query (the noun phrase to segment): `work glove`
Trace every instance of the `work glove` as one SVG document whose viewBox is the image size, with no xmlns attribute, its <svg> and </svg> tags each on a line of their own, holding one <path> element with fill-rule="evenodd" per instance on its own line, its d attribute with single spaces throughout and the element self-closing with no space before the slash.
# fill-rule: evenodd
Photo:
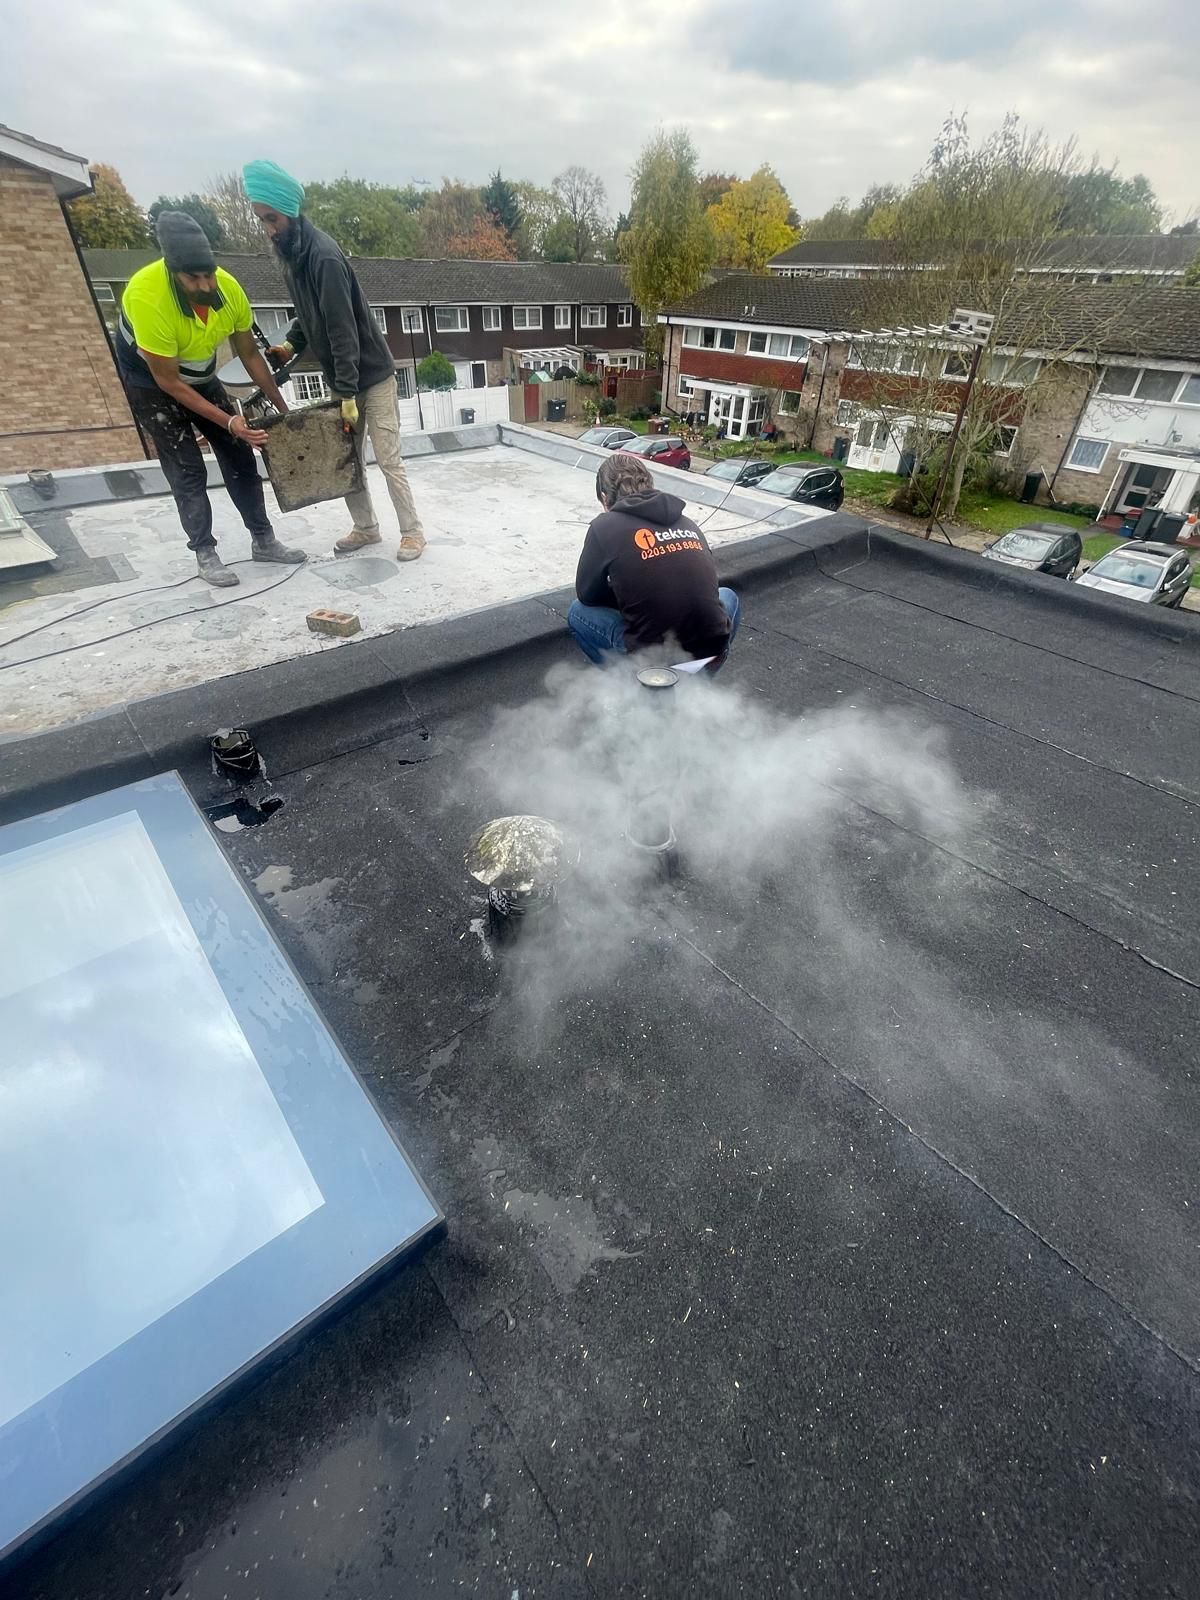
<svg viewBox="0 0 1200 1600">
<path fill-rule="evenodd" d="M 359 411 L 356 400 L 353 396 L 343 399 L 341 403 L 341 417 L 344 424 L 347 428 L 352 430 L 357 428 L 359 420 Z"/>
<path fill-rule="evenodd" d="M 293 347 L 289 342 L 285 341 L 280 344 L 268 347 L 266 354 L 276 365 L 276 370 L 290 360 L 294 352 Z"/>
</svg>

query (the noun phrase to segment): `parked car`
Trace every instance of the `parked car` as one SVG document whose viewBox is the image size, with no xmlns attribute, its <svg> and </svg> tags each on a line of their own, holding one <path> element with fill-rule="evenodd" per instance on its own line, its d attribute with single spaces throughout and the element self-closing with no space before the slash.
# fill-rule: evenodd
<svg viewBox="0 0 1200 1600">
<path fill-rule="evenodd" d="M 666 435 L 635 436 L 632 442 L 623 443 L 618 447 L 622 452 L 639 456 L 655 465 L 676 467 L 682 470 L 689 470 L 691 462 L 690 452 L 682 437 Z"/>
<path fill-rule="evenodd" d="M 844 485 L 841 473 L 834 468 L 814 467 L 798 464 L 778 467 L 760 480 L 755 486 L 761 490 L 803 503 L 818 505 L 836 511 L 844 500 Z"/>
<path fill-rule="evenodd" d="M 1180 607 L 1191 581 L 1192 568 L 1188 555 L 1172 545 L 1135 541 L 1130 541 L 1114 548 L 1102 557 L 1077 579 L 1078 584 L 1141 602 L 1171 607 Z"/>
<path fill-rule="evenodd" d="M 1046 523 L 1032 523 L 1012 530 L 990 545 L 982 552 L 985 558 L 1063 578 L 1071 578 L 1082 557 L 1082 540 L 1078 531 L 1062 524 Z"/>
<path fill-rule="evenodd" d="M 753 487 L 759 484 L 761 480 L 776 469 L 775 464 L 769 460 L 741 457 L 719 461 L 707 468 L 704 474 L 732 484 L 744 487 Z"/>
<path fill-rule="evenodd" d="M 617 449 L 627 441 L 636 439 L 640 436 L 633 430 L 623 427 L 596 426 L 588 429 L 579 436 L 579 442 L 608 449 Z"/>
</svg>

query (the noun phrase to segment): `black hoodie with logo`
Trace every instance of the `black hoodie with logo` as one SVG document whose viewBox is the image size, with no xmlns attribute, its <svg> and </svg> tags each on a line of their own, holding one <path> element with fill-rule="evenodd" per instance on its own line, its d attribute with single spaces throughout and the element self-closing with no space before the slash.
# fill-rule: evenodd
<svg viewBox="0 0 1200 1600">
<path fill-rule="evenodd" d="M 626 496 L 591 522 L 577 568 L 576 591 L 581 603 L 619 609 L 625 624 L 626 647 L 631 652 L 672 639 L 695 660 L 722 653 L 728 642 L 729 622 L 718 594 L 717 568 L 702 531 L 683 514 L 685 501 L 673 495 L 654 490 Z"/>
</svg>

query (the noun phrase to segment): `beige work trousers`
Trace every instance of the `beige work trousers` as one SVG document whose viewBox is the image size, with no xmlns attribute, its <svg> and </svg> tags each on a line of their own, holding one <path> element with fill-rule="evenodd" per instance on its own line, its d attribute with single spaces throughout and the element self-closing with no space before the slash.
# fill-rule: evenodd
<svg viewBox="0 0 1200 1600">
<path fill-rule="evenodd" d="M 360 393 L 357 397 L 360 419 L 357 437 L 359 448 L 363 450 L 363 437 L 369 438 L 377 463 L 385 478 L 401 534 L 424 539 L 423 529 L 415 505 L 402 458 L 396 384 L 393 379 L 386 379 Z M 381 531 L 369 491 L 364 482 L 364 489 L 344 497 L 356 531 L 373 534 Z"/>
</svg>

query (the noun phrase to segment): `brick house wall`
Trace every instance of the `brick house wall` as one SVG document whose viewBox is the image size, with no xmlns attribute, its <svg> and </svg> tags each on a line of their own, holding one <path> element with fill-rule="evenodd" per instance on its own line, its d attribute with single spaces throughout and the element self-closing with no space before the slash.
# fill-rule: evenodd
<svg viewBox="0 0 1200 1600">
<path fill-rule="evenodd" d="M 1054 497 L 1056 501 L 1098 506 L 1103 500 L 1118 469 L 1117 450 L 1111 450 L 1104 470 L 1098 474 L 1057 468 L 1073 437 L 1079 416 L 1097 379 L 1097 370 L 1088 365 L 1054 362 L 1035 387 L 1027 414 L 1019 431 L 1017 452 L 1022 471 L 1042 470 L 1044 482 L 1037 498 L 1045 504 L 1049 481 L 1054 478 Z"/>
<path fill-rule="evenodd" d="M 0 352 L 0 474 L 99 465 L 143 459 L 144 453 L 51 178 L 5 159 L 0 159 Z"/>
</svg>

